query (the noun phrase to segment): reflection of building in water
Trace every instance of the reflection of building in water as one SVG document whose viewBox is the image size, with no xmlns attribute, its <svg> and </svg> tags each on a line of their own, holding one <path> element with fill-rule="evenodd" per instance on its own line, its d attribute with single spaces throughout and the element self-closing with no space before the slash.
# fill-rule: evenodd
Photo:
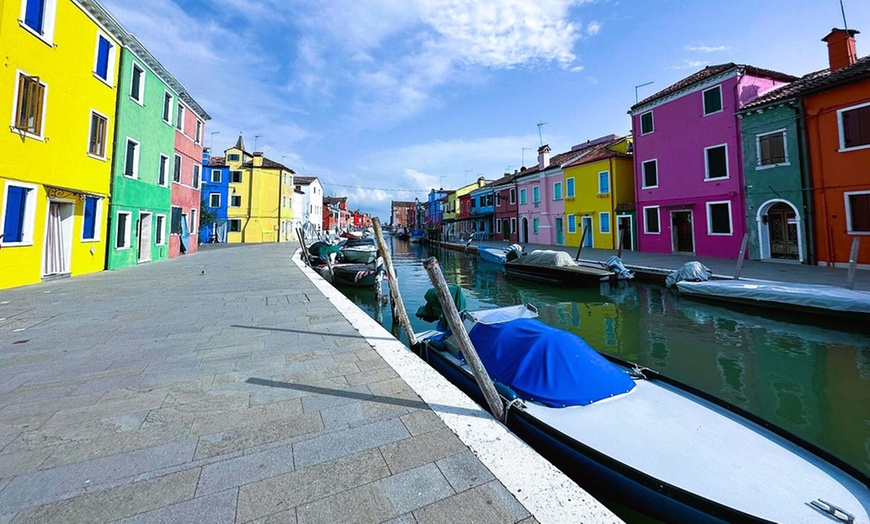
<svg viewBox="0 0 870 524">
<path fill-rule="evenodd" d="M 817 386 L 825 395 L 819 408 L 825 424 L 824 445 L 851 463 L 863 466 L 864 471 L 870 471 L 870 381 L 866 373 L 870 342 L 858 348 L 852 346 L 834 346 L 829 349 L 823 366 L 819 365 L 819 370 L 824 370 L 825 376 L 817 380 Z M 847 410 L 842 410 L 843 405 L 838 406 L 833 403 L 842 398 L 852 399 Z"/>
</svg>

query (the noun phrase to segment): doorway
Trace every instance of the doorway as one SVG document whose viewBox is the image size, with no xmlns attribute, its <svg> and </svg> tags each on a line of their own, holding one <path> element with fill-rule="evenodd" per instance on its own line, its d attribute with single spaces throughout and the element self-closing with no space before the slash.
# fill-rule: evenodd
<svg viewBox="0 0 870 524">
<path fill-rule="evenodd" d="M 694 253 L 693 231 L 692 222 L 692 211 L 671 211 L 671 217 L 672 247 L 674 252 L 681 253 Z"/>
<path fill-rule="evenodd" d="M 137 230 L 138 238 L 138 262 L 141 263 L 151 261 L 152 213 L 140 213 L 139 218 L 139 222 Z"/>
<path fill-rule="evenodd" d="M 511 241 L 510 234 L 511 236 L 510 225 L 510 220 L 506 218 L 502 220 L 502 228 L 503 240 L 507 241 Z"/>
<path fill-rule="evenodd" d="M 581 245 L 584 247 L 593 247 L 593 218 L 590 216 L 582 216 L 581 219 L 581 236 L 583 240 Z"/>
<path fill-rule="evenodd" d="M 72 242 L 72 233 L 75 204 L 71 202 L 59 201 L 50 201 L 45 232 L 44 245 L 43 276 L 65 275 L 70 273 Z"/>
<path fill-rule="evenodd" d="M 796 260 L 799 258 L 798 233 L 796 215 L 793 209 L 787 204 L 781 202 L 772 206 L 767 213 L 769 234 L 770 250 L 770 257 L 774 259 Z"/>
<path fill-rule="evenodd" d="M 563 224 L 563 218 L 557 217 L 555 219 L 555 223 L 556 245 L 564 245 L 565 241 L 564 237 Z"/>
<path fill-rule="evenodd" d="M 617 220 L 619 236 L 617 246 L 618 248 L 620 242 L 624 250 L 634 250 L 633 238 L 634 238 L 632 215 L 618 215 Z"/>
<path fill-rule="evenodd" d="M 521 236 L 520 243 L 529 243 L 529 231 L 528 220 L 525 216 L 521 220 Z"/>
</svg>

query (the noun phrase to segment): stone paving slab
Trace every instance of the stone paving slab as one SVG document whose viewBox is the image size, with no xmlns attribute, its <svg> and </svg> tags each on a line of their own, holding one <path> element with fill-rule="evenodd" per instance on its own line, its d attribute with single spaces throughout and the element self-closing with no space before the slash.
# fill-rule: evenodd
<svg viewBox="0 0 870 524">
<path fill-rule="evenodd" d="M 454 522 L 462 514 L 476 522 L 504 523 L 575 520 L 578 514 L 569 504 L 557 510 L 564 492 L 574 496 L 580 489 L 552 471 L 531 482 L 522 502 L 482 460 L 489 452 L 479 443 L 471 447 L 445 424 L 444 410 L 470 428 L 482 420 L 500 426 L 465 397 L 424 400 L 400 369 L 373 344 L 399 344 L 386 330 L 363 330 L 346 316 L 354 307 L 327 295 L 314 278 L 292 262 L 288 245 L 264 245 L 210 251 L 137 267 L 0 291 L 0 522 L 187 522 L 295 524 L 299 522 Z M 497 452 L 505 465 L 522 472 L 533 454 Z M 586 522 L 618 520 L 590 499 Z M 559 492 L 547 492 L 545 479 L 554 479 Z M 442 380 L 431 368 L 424 376 Z"/>
</svg>

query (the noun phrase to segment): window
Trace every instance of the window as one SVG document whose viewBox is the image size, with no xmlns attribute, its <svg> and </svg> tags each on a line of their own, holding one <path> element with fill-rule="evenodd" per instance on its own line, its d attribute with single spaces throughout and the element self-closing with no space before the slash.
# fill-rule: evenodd
<svg viewBox="0 0 870 524">
<path fill-rule="evenodd" d="M 656 234 L 660 234 L 659 210 L 658 206 L 644 207 L 644 229 L 645 233 Z"/>
<path fill-rule="evenodd" d="M 502 233 L 502 225 L 501 227 L 502 221 L 500 220 L 495 220 L 495 232 L 499 234 Z"/>
<path fill-rule="evenodd" d="M 181 221 L 182 223 L 182 217 L 181 208 L 173 206 L 171 208 L 171 213 L 170 234 L 181 234 L 182 230 Z"/>
<path fill-rule="evenodd" d="M 56 8 L 56 0 L 24 0 L 23 13 L 23 25 L 46 40 L 50 40 L 52 35 Z"/>
<path fill-rule="evenodd" d="M 517 230 L 517 219 L 515 218 L 511 218 L 510 221 L 511 234 L 516 234 Z"/>
<path fill-rule="evenodd" d="M 653 188 L 658 187 L 657 168 L 657 159 L 642 162 L 642 188 Z"/>
<path fill-rule="evenodd" d="M 242 181 L 242 171 L 238 170 L 232 170 L 234 171 L 230 171 L 230 178 L 231 178 L 230 182 L 233 183 L 241 183 Z"/>
<path fill-rule="evenodd" d="M 195 143 L 200 144 L 201 144 L 202 132 L 202 122 L 199 120 L 196 121 L 195 136 Z"/>
<path fill-rule="evenodd" d="M 131 214 L 128 212 L 117 212 L 116 229 L 116 249 L 120 250 L 125 249 L 129 249 L 131 245 Z"/>
<path fill-rule="evenodd" d="M 92 111 L 90 125 L 89 154 L 99 158 L 104 159 L 106 154 L 106 145 L 107 117 Z"/>
<path fill-rule="evenodd" d="M 110 75 L 114 61 L 115 46 L 103 35 L 98 35 L 97 41 L 96 60 L 94 72 L 96 76 L 107 83 L 111 83 Z"/>
<path fill-rule="evenodd" d="M 126 147 L 125 164 L 124 175 L 133 178 L 137 178 L 138 174 L 139 152 L 139 143 L 132 139 L 128 138 L 127 140 Z"/>
<path fill-rule="evenodd" d="M 28 76 L 19 72 L 17 90 L 17 102 L 14 127 L 19 130 L 34 136 L 42 136 L 42 129 L 46 85 L 40 82 L 39 78 L 35 76 Z"/>
<path fill-rule="evenodd" d="M 517 200 L 516 199 L 516 188 L 511 188 L 509 194 L 509 200 L 510 204 L 516 204 Z"/>
<path fill-rule="evenodd" d="M 220 193 L 210 193 L 209 196 L 209 207 L 214 208 L 219 208 L 221 204 L 220 201 Z"/>
<path fill-rule="evenodd" d="M 83 224 L 82 241 L 88 241 L 99 240 L 99 232 L 98 227 L 101 204 L 101 199 L 89 196 L 85 198 L 83 209 Z"/>
<path fill-rule="evenodd" d="M 641 135 L 651 134 L 654 130 L 653 119 L 653 115 L 652 111 L 648 111 L 648 112 L 641 114 L 640 118 L 641 126 Z"/>
<path fill-rule="evenodd" d="M 138 65 L 135 62 L 132 67 L 132 72 L 130 93 L 130 97 L 135 101 L 141 104 L 143 103 L 143 94 L 145 81 L 143 68 Z"/>
<path fill-rule="evenodd" d="M 533 189 L 533 203 L 539 203 L 540 201 L 540 190 L 539 186 L 534 186 Z"/>
<path fill-rule="evenodd" d="M 599 215 L 599 232 L 603 234 L 610 234 L 610 212 L 600 212 Z"/>
<path fill-rule="evenodd" d="M 191 209 L 190 214 L 189 230 L 192 234 L 198 232 L 199 226 L 197 219 L 197 209 Z"/>
<path fill-rule="evenodd" d="M 171 125 L 171 115 L 172 109 L 173 97 L 171 93 L 164 91 L 163 109 L 163 113 L 162 117 L 164 122 Z"/>
<path fill-rule="evenodd" d="M 870 233 L 870 192 L 855 192 L 851 193 L 844 193 L 846 207 L 847 227 L 848 232 L 853 233 Z"/>
<path fill-rule="evenodd" d="M 721 86 L 717 86 L 703 91 L 703 113 L 705 116 L 722 111 L 723 107 L 721 91 Z"/>
<path fill-rule="evenodd" d="M 176 154 L 174 155 L 173 178 L 173 182 L 180 183 L 181 179 L 181 175 L 182 161 L 180 155 Z"/>
<path fill-rule="evenodd" d="M 566 198 L 574 198 L 575 194 L 575 179 L 572 177 L 566 179 Z"/>
<path fill-rule="evenodd" d="M 158 185 L 165 187 L 168 185 L 168 170 L 169 160 L 168 156 L 161 154 L 159 158 L 159 166 L 158 181 Z"/>
<path fill-rule="evenodd" d="M 221 170 L 219 169 L 212 169 L 211 172 L 211 182 L 214 183 L 219 183 L 222 181 Z"/>
<path fill-rule="evenodd" d="M 239 195 L 230 195 L 230 207 L 241 207 L 241 196 Z"/>
<path fill-rule="evenodd" d="M 241 232 L 241 219 L 229 219 L 228 222 L 229 227 L 228 230 L 230 232 Z"/>
<path fill-rule="evenodd" d="M 533 232 L 534 234 L 538 234 L 539 230 L 539 220 L 538 218 L 534 218 L 533 221 Z"/>
<path fill-rule="evenodd" d="M 497 207 L 501 207 L 502 203 L 502 197 L 501 193 L 496 193 L 495 196 L 495 206 Z"/>
<path fill-rule="evenodd" d="M 165 245 L 165 215 L 156 215 L 155 236 L 155 245 Z"/>
<path fill-rule="evenodd" d="M 193 168 L 192 183 L 192 188 L 199 188 L 200 184 L 201 174 L 201 166 L 198 164 L 194 164 Z"/>
<path fill-rule="evenodd" d="M 556 200 L 562 200 L 562 183 L 560 182 L 556 182 L 555 184 L 554 182 L 553 199 Z"/>
<path fill-rule="evenodd" d="M 12 244 L 29 245 L 33 243 L 33 234 L 36 206 L 36 186 L 28 185 L 13 185 L 7 181 L 3 204 L 3 227 L 0 242 L 4 246 Z"/>
<path fill-rule="evenodd" d="M 576 233 L 577 229 L 577 226 L 576 215 L 570 214 L 572 215 L 568 215 L 567 220 L 568 233 Z"/>
<path fill-rule="evenodd" d="M 771 133 L 756 135 L 757 149 L 757 166 L 772 166 L 788 164 L 788 159 L 787 155 L 784 130 L 780 130 Z"/>
<path fill-rule="evenodd" d="M 176 115 L 176 129 L 183 132 L 184 110 L 184 108 L 180 102 L 177 106 Z"/>
<path fill-rule="evenodd" d="M 732 235 L 731 216 L 731 205 L 729 201 L 723 202 L 707 202 L 708 235 Z"/>
<path fill-rule="evenodd" d="M 862 104 L 864 105 L 842 109 L 837 111 L 840 136 L 840 148 L 845 149 L 870 147 L 870 104 Z"/>
<path fill-rule="evenodd" d="M 524 188 L 520 190 L 520 204 L 527 204 L 527 196 L 526 189 Z"/>
<path fill-rule="evenodd" d="M 228 161 L 233 162 L 238 162 L 240 159 L 240 155 L 238 154 L 233 153 L 228 155 Z"/>
<path fill-rule="evenodd" d="M 705 149 L 705 162 L 706 174 L 705 179 L 709 180 L 713 179 L 728 178 L 727 153 L 727 146 L 723 144 L 718 146 L 713 146 Z"/>
<path fill-rule="evenodd" d="M 598 173 L 598 194 L 610 194 L 610 175 L 608 171 L 604 171 Z"/>
</svg>

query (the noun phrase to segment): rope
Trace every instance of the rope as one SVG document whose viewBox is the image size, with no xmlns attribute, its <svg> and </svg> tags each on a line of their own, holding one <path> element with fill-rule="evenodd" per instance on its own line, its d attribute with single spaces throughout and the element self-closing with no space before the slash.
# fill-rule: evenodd
<svg viewBox="0 0 870 524">
<path fill-rule="evenodd" d="M 503 419 L 502 421 L 506 426 L 507 424 L 507 420 L 509 412 L 511 408 L 514 404 L 522 402 L 522 399 L 518 397 L 512 400 L 506 404 L 503 415 Z"/>
</svg>

